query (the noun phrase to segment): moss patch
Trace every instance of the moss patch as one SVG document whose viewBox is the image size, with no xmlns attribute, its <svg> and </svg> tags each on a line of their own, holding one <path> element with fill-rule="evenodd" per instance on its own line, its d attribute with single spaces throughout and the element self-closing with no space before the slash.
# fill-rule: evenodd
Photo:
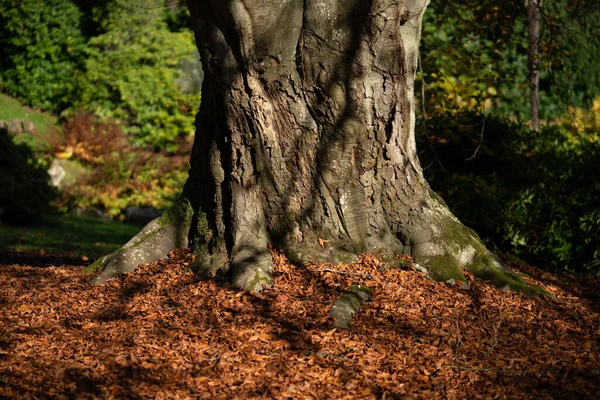
<svg viewBox="0 0 600 400">
<path fill-rule="evenodd" d="M 189 200 L 183 198 L 178 201 L 171 207 L 164 212 L 159 219 L 159 223 L 160 227 L 165 227 L 177 224 L 190 225 L 193 215 L 193 210 Z"/>
<path fill-rule="evenodd" d="M 87 267 L 81 272 L 86 273 L 92 273 L 97 272 L 103 269 L 108 262 L 109 260 L 109 256 L 105 256 L 98 259 L 93 263 Z"/>
<path fill-rule="evenodd" d="M 466 278 L 462 272 L 458 263 L 456 257 L 447 252 L 437 256 L 427 256 L 422 259 L 422 263 L 428 271 L 431 278 L 437 281 L 442 281 L 446 282 L 451 280 L 463 282 L 466 282 Z"/>
<path fill-rule="evenodd" d="M 272 285 L 272 281 L 271 277 L 263 274 L 259 273 L 251 281 L 248 289 L 251 291 L 260 291 L 265 287 L 271 287 Z"/>
<path fill-rule="evenodd" d="M 494 262 L 492 261 L 493 255 L 486 256 L 488 257 L 482 256 L 477 257 L 475 262 L 467 267 L 477 277 L 490 282 L 496 286 L 506 288 L 514 291 L 518 291 L 530 296 L 544 296 L 553 297 L 549 292 L 538 286 L 530 284 L 525 281 L 517 274 L 509 270 L 501 268 L 495 265 L 489 265 Z"/>
</svg>

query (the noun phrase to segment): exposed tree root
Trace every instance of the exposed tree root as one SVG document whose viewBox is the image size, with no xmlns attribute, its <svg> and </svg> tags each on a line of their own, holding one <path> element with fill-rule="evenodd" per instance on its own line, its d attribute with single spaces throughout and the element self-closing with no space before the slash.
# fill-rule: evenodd
<svg viewBox="0 0 600 400">
<path fill-rule="evenodd" d="M 355 313 L 359 311 L 360 307 L 366 303 L 371 296 L 371 291 L 367 286 L 359 285 L 352 285 L 348 291 L 334 301 L 329 313 L 329 316 L 334 319 L 334 327 L 342 329 L 349 329 L 351 320 Z"/>
<path fill-rule="evenodd" d="M 422 241 L 414 240 L 405 248 L 405 252 L 413 257 L 420 267 L 427 271 L 429 278 L 454 284 L 468 290 L 468 285 L 461 268 L 471 271 L 478 277 L 489 281 L 497 286 L 525 293 L 531 296 L 549 296 L 546 291 L 525 281 L 508 267 L 494 254 L 487 249 L 476 233 L 461 223 L 447 208 L 443 202 L 431 197 L 423 209 L 423 213 L 419 220 L 419 233 Z"/>
<path fill-rule="evenodd" d="M 273 259 L 266 245 L 264 248 L 258 249 L 251 247 L 245 247 L 239 250 L 232 260 L 231 265 L 231 274 L 233 286 L 250 291 L 260 291 L 265 287 L 272 287 Z"/>
<path fill-rule="evenodd" d="M 191 206 L 186 200 L 182 200 L 164 213 L 161 217 L 155 219 L 149 223 L 135 236 L 118 250 L 99 259 L 83 272 L 94 272 L 101 269 L 101 273 L 91 280 L 94 284 L 100 284 L 120 274 L 133 271 L 140 265 L 152 262 L 159 259 L 167 257 L 169 251 L 182 247 L 186 247 L 188 243 L 188 237 L 192 216 Z"/>
<path fill-rule="evenodd" d="M 426 272 L 431 279 L 451 283 L 468 290 L 467 280 L 460 269 L 464 268 L 500 287 L 523 292 L 532 296 L 544 296 L 549 294 L 542 289 L 528 283 L 501 262 L 497 256 L 487 250 L 475 232 L 461 224 L 443 203 L 431 197 L 424 205 L 417 218 L 400 235 L 404 244 L 403 252 L 413 257 L 422 271 Z M 188 200 L 182 200 L 158 218 L 152 221 L 119 250 L 101 258 L 87 268 L 86 272 L 102 271 L 92 281 L 98 285 L 119 274 L 133 271 L 139 266 L 168 256 L 169 251 L 187 246 L 193 212 Z M 229 257 L 224 247 L 202 243 L 195 249 L 197 260 L 193 267 L 197 273 L 204 275 L 227 274 L 233 286 L 250 291 L 259 291 L 272 285 L 273 260 L 263 235 L 241 234 L 237 236 L 240 243 L 234 245 Z M 357 250 L 352 251 L 349 246 L 339 239 L 324 240 L 315 235 L 317 239 L 293 245 L 289 243 L 284 246 L 290 259 L 304 264 L 309 262 L 338 264 L 355 262 Z M 205 236 L 203 216 L 198 216 L 199 232 Z M 350 322 L 351 313 L 346 317 L 339 317 L 341 326 Z M 382 250 L 365 247 L 364 252 Z"/>
</svg>

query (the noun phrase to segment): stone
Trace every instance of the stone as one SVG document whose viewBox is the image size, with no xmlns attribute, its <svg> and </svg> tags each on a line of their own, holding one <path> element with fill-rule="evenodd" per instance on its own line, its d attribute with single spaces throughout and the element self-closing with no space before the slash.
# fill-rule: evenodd
<svg viewBox="0 0 600 400">
<path fill-rule="evenodd" d="M 34 123 L 28 120 L 24 119 L 12 119 L 10 120 L 0 121 L 0 132 L 7 133 L 13 135 L 23 133 L 36 133 L 36 128 Z"/>
<path fill-rule="evenodd" d="M 146 207 L 142 208 L 138 207 L 127 207 L 125 210 L 125 222 L 138 225 L 145 225 L 156 218 L 161 216 L 161 212 L 155 208 L 151 207 Z"/>
<path fill-rule="evenodd" d="M 54 159 L 51 164 L 49 170 L 48 168 L 48 173 L 51 179 L 51 182 L 54 187 L 59 187 L 61 182 L 66 175 L 66 171 L 58 160 Z"/>
<path fill-rule="evenodd" d="M 181 75 L 177 82 L 177 84 L 181 92 L 185 94 L 196 94 L 201 92 L 204 75 L 201 64 L 199 60 L 199 53 L 196 51 L 193 58 L 181 60 L 179 67 L 181 71 Z"/>
<path fill-rule="evenodd" d="M 31 133 L 36 133 L 36 127 L 34 123 L 28 120 L 21 120 L 22 131 L 24 132 Z"/>
<path fill-rule="evenodd" d="M 9 134 L 15 134 L 22 133 L 23 131 L 21 120 L 15 119 L 11 120 L 6 121 L 6 123 Z"/>
<path fill-rule="evenodd" d="M 95 218 L 107 220 L 111 218 L 105 214 L 100 210 L 99 209 L 94 207 L 84 208 L 80 208 L 78 207 L 71 211 L 70 214 L 73 215 L 81 217 Z"/>
</svg>

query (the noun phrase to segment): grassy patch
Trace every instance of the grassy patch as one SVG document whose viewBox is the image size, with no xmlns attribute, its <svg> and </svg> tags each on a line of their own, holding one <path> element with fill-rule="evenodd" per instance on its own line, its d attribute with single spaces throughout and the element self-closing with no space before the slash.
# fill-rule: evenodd
<svg viewBox="0 0 600 400">
<path fill-rule="evenodd" d="M 35 224 L 25 227 L 16 227 L 0 224 L 0 250 L 25 251 L 38 251 L 53 254 L 80 256 L 86 256 L 92 258 L 96 258 L 116 250 L 140 231 L 140 227 L 113 221 L 108 221 L 90 218 L 69 216 L 42 215 Z"/>
<path fill-rule="evenodd" d="M 37 131 L 37 136 L 28 135 L 17 135 L 16 140 L 24 142 L 36 149 L 42 148 L 46 146 L 53 129 L 57 128 L 57 117 L 50 114 L 35 110 L 29 107 L 23 105 L 17 100 L 5 94 L 0 93 L 0 120 L 22 119 L 31 121 L 35 124 Z"/>
</svg>

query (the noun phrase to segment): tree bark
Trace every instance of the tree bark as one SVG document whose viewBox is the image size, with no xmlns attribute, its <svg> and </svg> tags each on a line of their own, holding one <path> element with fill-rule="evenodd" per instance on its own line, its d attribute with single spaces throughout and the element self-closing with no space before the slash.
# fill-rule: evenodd
<svg viewBox="0 0 600 400">
<path fill-rule="evenodd" d="M 539 54 L 540 36 L 539 32 L 540 26 L 542 0 L 526 0 L 526 6 L 528 14 L 528 47 L 529 69 L 530 102 L 531 118 L 532 131 L 539 132 Z"/>
<path fill-rule="evenodd" d="M 234 285 L 251 291 L 270 286 L 273 263 L 268 247 L 270 242 L 283 249 L 294 262 L 351 262 L 357 252 L 374 252 L 391 261 L 396 253 L 410 254 L 435 279 L 467 285 L 460 267 L 466 267 L 496 283 L 518 288 L 524 283 L 487 250 L 475 234 L 460 223 L 425 181 L 417 155 L 414 134 L 414 84 L 422 17 L 429 0 L 260 0 L 187 0 L 205 75 L 189 177 L 182 195 L 194 211 L 189 240 L 198 261 L 196 267 L 203 273 L 227 273 Z"/>
</svg>

